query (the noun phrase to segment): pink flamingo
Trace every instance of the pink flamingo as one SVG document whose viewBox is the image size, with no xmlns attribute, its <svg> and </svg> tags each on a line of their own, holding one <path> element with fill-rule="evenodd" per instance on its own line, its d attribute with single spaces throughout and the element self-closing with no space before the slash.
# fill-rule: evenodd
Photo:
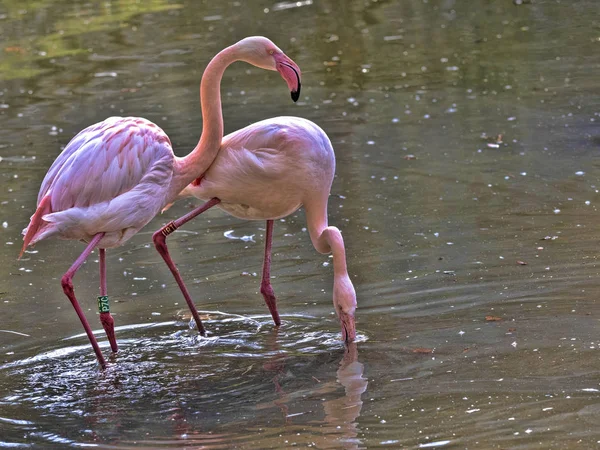
<svg viewBox="0 0 600 450">
<path fill-rule="evenodd" d="M 281 322 L 277 308 L 275 295 L 270 281 L 271 251 L 274 220 L 291 214 L 304 205 L 310 237 L 316 250 L 321 253 L 333 253 L 334 276 L 333 289 L 333 304 L 341 324 L 343 341 L 349 342 L 355 340 L 355 325 L 356 293 L 347 271 L 344 242 L 338 227 L 328 226 L 327 205 L 335 169 L 335 157 L 330 141 L 324 131 L 311 121 L 296 117 L 277 117 L 255 123 L 224 137 L 215 159 L 206 172 L 192 182 L 179 194 L 178 198 L 193 196 L 208 202 L 177 220 L 171 222 L 155 233 L 153 239 L 157 249 L 171 270 L 188 304 L 193 305 L 190 295 L 168 251 L 165 238 L 176 229 L 208 209 L 215 206 L 238 218 L 250 220 L 266 220 L 265 252 L 261 286 L 261 291 L 275 324 L 279 326 Z M 205 117 L 208 112 L 202 104 Z M 191 311 L 195 314 L 195 307 L 190 306 Z"/>
<path fill-rule="evenodd" d="M 86 248 L 61 279 L 63 291 L 71 302 L 83 326 L 101 366 L 106 368 L 106 363 L 93 333 L 75 296 L 72 278 L 95 247 L 99 247 L 100 281 L 100 296 L 98 300 L 101 322 L 114 353 L 118 349 L 114 331 L 114 321 L 109 311 L 107 294 L 105 249 L 120 246 L 144 226 L 167 205 L 174 201 L 180 191 L 201 174 L 206 171 L 217 155 L 223 135 L 223 122 L 221 109 L 220 84 L 224 70 L 234 61 L 244 61 L 257 67 L 279 72 L 291 90 L 292 100 L 297 101 L 300 89 L 300 71 L 297 65 L 269 40 L 263 37 L 251 37 L 242 40 L 218 53 L 207 66 L 201 82 L 200 91 L 204 123 L 200 140 L 191 153 L 182 159 L 174 155 L 169 139 L 162 129 L 146 119 L 133 117 L 112 117 L 86 128 L 73 138 L 51 166 L 42 183 L 37 200 L 37 208 L 23 234 L 25 235 L 20 257 L 28 246 L 51 237 L 80 240 L 88 243 Z M 203 327 L 191 300 L 189 306 L 201 332 Z"/>
</svg>

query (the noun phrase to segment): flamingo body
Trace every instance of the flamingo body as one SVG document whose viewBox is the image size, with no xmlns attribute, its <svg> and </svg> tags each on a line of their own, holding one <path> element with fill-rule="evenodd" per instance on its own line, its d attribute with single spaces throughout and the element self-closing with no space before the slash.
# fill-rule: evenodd
<svg viewBox="0 0 600 450">
<path fill-rule="evenodd" d="M 96 247 L 99 251 L 100 275 L 100 294 L 98 301 L 101 322 L 105 330 L 113 352 L 117 351 L 113 320 L 108 307 L 105 248 L 120 246 L 145 225 L 191 183 L 205 189 L 218 192 L 225 200 L 223 208 L 240 217 L 281 217 L 297 209 L 306 199 L 296 187 L 286 189 L 280 178 L 291 176 L 289 167 L 299 169 L 297 183 L 305 187 L 320 182 L 327 187 L 314 192 L 328 192 L 332 180 L 334 164 L 331 146 L 324 133 L 315 125 L 301 119 L 281 118 L 248 127 L 223 139 L 223 122 L 220 92 L 220 83 L 225 69 L 236 61 L 243 61 L 266 70 L 278 71 L 287 84 L 294 102 L 300 97 L 301 73 L 299 67 L 266 37 L 255 36 L 244 39 L 220 51 L 209 63 L 203 75 L 200 88 L 203 128 L 199 142 L 187 156 L 179 158 L 174 155 L 169 138 L 159 127 L 146 119 L 131 117 L 112 117 L 87 128 L 75 136 L 51 166 L 41 185 L 34 214 L 25 230 L 21 257 L 28 246 L 50 237 L 87 241 L 85 249 L 61 279 L 63 291 L 72 304 L 83 326 L 101 367 L 107 366 L 101 350 L 74 293 L 72 278 Z M 204 329 L 196 309 L 166 248 L 164 238 L 176 228 L 177 224 L 169 224 L 154 241 L 178 283 L 201 333 Z M 250 205 L 239 191 L 260 192 L 257 181 L 261 177 L 279 182 L 261 185 L 282 188 L 270 207 L 268 200 Z M 325 230 L 318 248 L 329 250 L 330 242 L 335 256 L 337 247 L 345 268 L 345 257 L 339 229 L 332 239 Z M 268 305 L 276 318 L 275 299 L 269 284 L 265 282 L 263 287 Z M 221 201 L 214 199 L 206 203 L 205 209 Z M 319 200 L 326 210 L 327 196 Z M 227 189 L 223 181 L 236 181 Z M 334 304 L 336 296 L 338 282 L 334 281 Z M 217 155 L 221 158 L 210 172 Z M 293 164 L 302 158 L 309 163 Z M 226 149 L 219 153 L 223 143 Z M 218 180 L 223 173 L 226 179 Z"/>
<path fill-rule="evenodd" d="M 97 245 L 101 248 L 109 248 L 121 245 L 152 219 L 164 205 L 172 177 L 175 157 L 169 139 L 162 129 L 146 119 L 134 117 L 112 117 L 88 127 L 76 135 L 52 164 L 43 181 L 38 196 L 38 206 L 30 224 L 23 232 L 25 236 L 23 249 L 41 240 L 52 237 L 88 241 L 102 231 L 104 235 Z"/>
<path fill-rule="evenodd" d="M 303 204 L 311 200 L 327 201 L 335 170 L 335 158 L 332 146 L 325 132 L 311 121 L 297 117 L 277 117 L 258 122 L 225 136 L 215 161 L 201 178 L 190 184 L 179 196 L 189 195 L 205 200 L 216 197 L 222 201 L 216 206 L 236 217 L 251 220 L 265 220 L 282 218 L 294 212 Z"/>
<path fill-rule="evenodd" d="M 341 232 L 336 227 L 328 226 L 327 205 L 335 170 L 335 155 L 330 141 L 325 132 L 311 121 L 296 117 L 278 117 L 258 122 L 225 136 L 214 160 L 206 172 L 181 191 L 177 198 L 193 196 L 207 201 L 203 206 L 166 226 L 154 235 L 155 245 L 171 269 L 185 296 L 189 294 L 167 251 L 164 236 L 214 205 L 236 217 L 249 220 L 266 220 L 265 253 L 261 291 L 276 325 L 281 323 L 276 304 L 276 298 L 270 281 L 271 250 L 274 220 L 291 214 L 301 206 L 305 208 L 308 230 L 315 249 L 321 253 L 333 253 L 334 270 L 333 303 L 342 327 L 342 338 L 347 342 L 355 339 L 355 325 L 356 293 L 347 271 L 345 248 Z"/>
</svg>

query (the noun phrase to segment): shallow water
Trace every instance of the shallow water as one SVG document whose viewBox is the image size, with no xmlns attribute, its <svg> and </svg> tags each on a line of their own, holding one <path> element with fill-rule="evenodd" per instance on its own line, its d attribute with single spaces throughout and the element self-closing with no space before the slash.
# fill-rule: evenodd
<svg viewBox="0 0 600 450">
<path fill-rule="evenodd" d="M 0 259 L 0 447 L 15 448 L 270 448 L 596 448 L 600 442 L 599 272 L 596 248 L 599 195 L 600 102 L 595 88 L 600 61 L 600 28 L 595 1 L 488 2 L 426 1 L 178 2 L 4 2 L 0 9 L 2 52 L 0 63 Z M 259 291 L 265 223 L 236 220 L 215 209 L 204 214 L 170 237 L 170 249 L 206 322 L 209 336 L 201 339 L 188 325 L 189 317 L 176 284 L 150 243 L 151 232 L 188 211 L 194 202 L 181 202 L 153 221 L 123 247 L 107 252 L 109 287 L 121 350 L 101 373 L 79 323 L 60 287 L 60 277 L 84 247 L 76 242 L 44 241 L 17 262 L 21 231 L 33 211 L 40 181 L 62 147 L 81 129 L 110 115 L 140 115 L 157 123 L 168 133 L 179 156 L 188 153 L 198 138 L 201 122 L 197 91 L 202 70 L 216 52 L 240 38 L 257 33 L 269 36 L 303 68 L 303 93 L 295 105 L 277 75 L 236 63 L 226 71 L 222 87 L 226 133 L 266 117 L 294 114 L 313 120 L 329 133 L 339 162 L 330 202 L 330 222 L 342 229 L 348 248 L 348 265 L 358 293 L 358 343 L 347 348 L 338 341 L 339 327 L 331 306 L 332 261 L 312 249 L 301 211 L 275 224 L 273 276 L 284 326 L 274 329 Z M 75 290 L 93 325 L 98 281 L 96 253 L 75 277 Z M 107 356 L 110 348 L 99 331 L 101 347 Z"/>
</svg>

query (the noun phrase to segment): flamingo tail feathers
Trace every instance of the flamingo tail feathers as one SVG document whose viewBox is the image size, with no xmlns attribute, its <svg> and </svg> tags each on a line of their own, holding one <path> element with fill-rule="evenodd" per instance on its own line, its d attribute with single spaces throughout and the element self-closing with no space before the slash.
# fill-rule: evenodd
<svg viewBox="0 0 600 450">
<path fill-rule="evenodd" d="M 36 234 L 39 230 L 44 222 L 42 218 L 45 215 L 51 212 L 51 197 L 47 194 L 40 202 L 28 225 L 26 233 L 24 237 L 24 242 L 20 253 L 18 259 L 20 259 L 31 241 Z"/>
</svg>

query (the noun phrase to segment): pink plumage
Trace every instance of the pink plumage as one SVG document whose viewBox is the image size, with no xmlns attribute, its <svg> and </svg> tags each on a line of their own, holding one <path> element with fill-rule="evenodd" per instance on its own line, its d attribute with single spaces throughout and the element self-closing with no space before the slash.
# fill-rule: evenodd
<svg viewBox="0 0 600 450">
<path fill-rule="evenodd" d="M 95 337 L 75 296 L 72 280 L 74 275 L 95 248 L 99 248 L 100 270 L 100 296 L 98 300 L 101 322 L 105 330 L 113 352 L 117 351 L 113 319 L 109 312 L 106 279 L 105 249 L 121 245 L 145 225 L 166 205 L 172 202 L 183 188 L 206 171 L 216 156 L 223 136 L 223 126 L 220 95 L 220 83 L 225 68 L 235 61 L 243 61 L 266 70 L 277 70 L 292 89 L 292 99 L 298 96 L 300 71 L 296 64 L 268 39 L 260 36 L 247 38 L 223 50 L 212 59 L 204 73 L 200 88 L 204 121 L 202 136 L 193 151 L 184 158 L 174 156 L 168 136 L 156 125 L 146 119 L 134 117 L 112 117 L 88 127 L 75 136 L 51 166 L 41 185 L 36 209 L 26 230 L 21 256 L 28 246 L 50 237 L 79 240 L 89 244 L 61 279 L 62 288 L 72 304 L 84 328 L 101 366 L 105 367 L 106 363 Z M 192 313 L 202 333 L 202 324 L 195 308 Z M 193 306 L 190 299 L 188 305 Z"/>
<path fill-rule="evenodd" d="M 81 240 L 88 242 L 99 232 L 106 233 L 97 245 L 102 248 L 109 248 L 121 245 L 152 219 L 164 205 L 165 196 L 173 174 L 174 156 L 169 139 L 162 129 L 148 120 L 135 117 L 112 117 L 85 129 L 73 138 L 51 166 L 41 185 L 38 197 L 38 207 L 28 228 L 24 230 L 25 237 L 21 255 L 27 246 L 50 237 Z"/>
</svg>

